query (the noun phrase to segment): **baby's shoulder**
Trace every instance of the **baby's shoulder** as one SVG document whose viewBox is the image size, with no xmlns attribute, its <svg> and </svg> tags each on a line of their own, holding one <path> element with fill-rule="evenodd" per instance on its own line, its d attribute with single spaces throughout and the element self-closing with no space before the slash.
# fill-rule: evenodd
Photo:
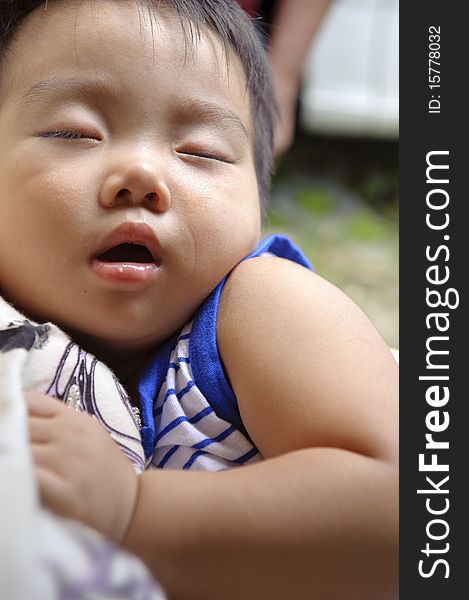
<svg viewBox="0 0 469 600">
<path fill-rule="evenodd" d="M 262 256 L 243 261 L 230 273 L 223 290 L 220 301 L 219 322 L 220 336 L 233 327 L 253 328 L 281 329 L 283 324 L 294 320 L 310 329 L 323 328 L 329 323 L 332 325 L 341 322 L 350 327 L 355 320 L 368 320 L 361 310 L 342 292 L 335 286 L 314 272 L 290 260 L 273 256 Z"/>
<path fill-rule="evenodd" d="M 289 260 L 267 256 L 247 260 L 237 266 L 229 276 L 221 296 L 217 329 L 217 341 L 221 357 L 228 372 L 238 362 L 246 373 L 246 364 L 251 363 L 262 369 L 269 367 L 275 382 L 278 373 L 294 355 L 296 368 L 302 364 L 310 373 L 314 370 L 324 373 L 332 371 L 338 363 L 343 365 L 343 374 L 347 370 L 351 373 L 373 363 L 377 372 L 382 368 L 381 361 L 388 362 L 391 356 L 385 343 L 372 323 L 359 307 L 335 286 L 308 269 Z"/>
</svg>

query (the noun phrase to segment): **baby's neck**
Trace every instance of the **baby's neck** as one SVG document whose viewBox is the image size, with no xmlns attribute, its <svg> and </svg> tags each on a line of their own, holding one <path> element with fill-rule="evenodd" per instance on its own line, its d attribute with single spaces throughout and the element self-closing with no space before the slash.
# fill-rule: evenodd
<svg viewBox="0 0 469 600">
<path fill-rule="evenodd" d="M 101 361 L 114 372 L 120 382 L 124 387 L 130 398 L 133 405 L 138 406 L 139 404 L 138 384 L 142 373 L 149 359 L 154 352 L 154 348 L 134 349 L 122 348 L 84 335 L 76 332 L 68 332 L 71 339 L 81 347 L 92 354 Z"/>
</svg>

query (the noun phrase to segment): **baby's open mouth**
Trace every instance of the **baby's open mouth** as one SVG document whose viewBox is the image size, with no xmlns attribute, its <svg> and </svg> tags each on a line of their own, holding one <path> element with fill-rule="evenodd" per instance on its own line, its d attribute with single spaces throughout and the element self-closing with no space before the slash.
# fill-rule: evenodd
<svg viewBox="0 0 469 600">
<path fill-rule="evenodd" d="M 99 261 L 114 263 L 156 263 L 152 255 L 146 246 L 141 244 L 128 242 L 117 245 L 96 257 Z"/>
<path fill-rule="evenodd" d="M 97 251 L 90 257 L 90 267 L 100 278 L 111 283 L 111 285 L 124 286 L 124 289 L 134 291 L 143 289 L 152 283 L 160 269 L 162 252 L 162 248 L 154 231 L 148 224 L 135 222 L 124 222 L 105 237 L 99 245 Z"/>
</svg>

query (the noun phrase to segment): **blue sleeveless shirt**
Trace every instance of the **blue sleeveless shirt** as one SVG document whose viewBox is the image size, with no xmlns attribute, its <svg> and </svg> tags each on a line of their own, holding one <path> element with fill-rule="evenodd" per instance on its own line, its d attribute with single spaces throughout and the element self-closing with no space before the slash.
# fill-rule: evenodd
<svg viewBox="0 0 469 600">
<path fill-rule="evenodd" d="M 228 276 L 226 276 L 199 308 L 193 319 L 159 349 L 145 370 L 139 384 L 140 405 L 142 425 L 141 434 L 147 468 L 171 468 L 216 471 L 261 460 L 259 452 L 252 442 L 241 420 L 236 397 L 229 383 L 218 353 L 216 337 L 217 319 L 220 296 Z M 303 254 L 288 238 L 278 235 L 272 235 L 262 241 L 252 253 L 243 260 L 263 256 L 275 256 L 288 259 L 311 269 L 311 265 Z"/>
</svg>

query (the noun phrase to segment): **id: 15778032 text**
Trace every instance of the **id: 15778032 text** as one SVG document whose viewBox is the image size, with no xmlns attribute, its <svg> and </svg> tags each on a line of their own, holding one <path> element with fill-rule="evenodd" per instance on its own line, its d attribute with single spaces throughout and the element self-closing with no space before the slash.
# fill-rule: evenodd
<svg viewBox="0 0 469 600">
<path fill-rule="evenodd" d="M 428 112 L 431 114 L 439 114 L 441 110 L 441 96 L 440 92 L 441 70 L 441 66 L 440 59 L 441 55 L 440 48 L 440 26 L 430 26 L 428 30 L 428 86 L 430 90 L 431 97 L 428 103 Z"/>
</svg>

